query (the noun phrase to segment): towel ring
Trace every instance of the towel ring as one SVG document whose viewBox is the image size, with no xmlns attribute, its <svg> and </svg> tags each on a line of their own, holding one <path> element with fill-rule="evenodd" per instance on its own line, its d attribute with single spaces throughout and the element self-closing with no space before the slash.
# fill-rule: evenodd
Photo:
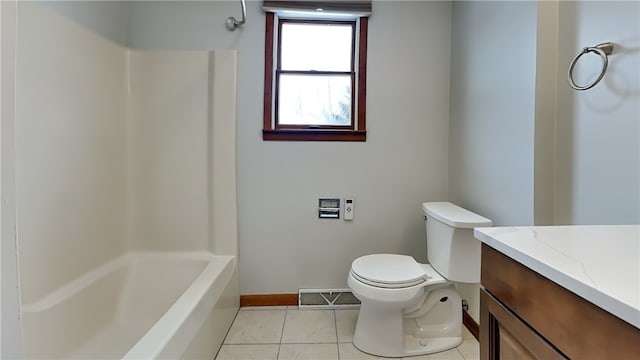
<svg viewBox="0 0 640 360">
<path fill-rule="evenodd" d="M 573 89 L 582 91 L 587 90 L 595 86 L 604 76 L 606 72 L 608 65 L 608 56 L 613 52 L 614 44 L 610 42 L 606 42 L 597 45 L 593 47 L 587 47 L 583 48 L 581 52 L 573 59 L 570 65 L 568 72 L 568 80 L 569 84 Z M 599 75 L 592 83 L 582 86 L 576 84 L 573 78 L 573 71 L 576 63 L 579 58 L 585 54 L 589 53 L 594 52 L 600 56 L 602 60 L 602 67 Z"/>
</svg>

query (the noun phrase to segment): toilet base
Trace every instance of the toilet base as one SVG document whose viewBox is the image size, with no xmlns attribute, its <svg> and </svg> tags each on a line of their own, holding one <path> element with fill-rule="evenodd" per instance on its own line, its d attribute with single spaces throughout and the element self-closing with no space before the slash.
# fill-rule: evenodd
<svg viewBox="0 0 640 360">
<path fill-rule="evenodd" d="M 409 314 L 405 314 L 403 308 L 367 301 L 362 302 L 353 339 L 354 346 L 365 353 L 386 357 L 400 357 L 424 355 L 448 350 L 456 347 L 461 344 L 463 340 L 461 334 L 462 318 L 461 299 L 451 283 L 443 288 L 431 289 L 420 307 L 412 310 Z"/>
<path fill-rule="evenodd" d="M 410 336 L 405 336 L 405 353 L 402 357 L 411 356 L 425 355 L 445 351 L 454 348 L 460 345 L 463 341 L 463 337 L 449 337 L 425 339 L 420 339 Z"/>
<path fill-rule="evenodd" d="M 397 352 L 390 352 L 370 349 L 365 345 L 361 344 L 354 339 L 353 343 L 356 348 L 361 351 L 376 356 L 380 356 L 394 358 L 401 358 L 411 356 L 427 355 L 452 349 L 463 343 L 463 337 L 451 337 L 427 339 L 419 339 L 412 336 L 404 335 L 404 348 L 401 353 Z"/>
</svg>

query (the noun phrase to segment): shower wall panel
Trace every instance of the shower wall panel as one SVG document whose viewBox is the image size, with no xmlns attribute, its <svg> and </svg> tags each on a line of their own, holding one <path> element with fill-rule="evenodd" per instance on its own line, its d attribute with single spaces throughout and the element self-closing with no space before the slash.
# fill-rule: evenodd
<svg viewBox="0 0 640 360">
<path fill-rule="evenodd" d="M 128 224 L 129 248 L 133 250 L 206 250 L 208 246 L 208 128 L 209 98 L 209 52 L 171 52 L 130 50 L 130 77 L 128 149 L 129 158 L 128 181 L 129 220 Z"/>
<path fill-rule="evenodd" d="M 53 12 L 34 3 L 20 2 L 18 8 L 16 89 L 16 171 L 17 235 L 19 241 L 22 301 L 27 304 L 100 264 L 124 252 L 126 163 L 125 143 L 126 49 L 81 27 Z"/>
</svg>

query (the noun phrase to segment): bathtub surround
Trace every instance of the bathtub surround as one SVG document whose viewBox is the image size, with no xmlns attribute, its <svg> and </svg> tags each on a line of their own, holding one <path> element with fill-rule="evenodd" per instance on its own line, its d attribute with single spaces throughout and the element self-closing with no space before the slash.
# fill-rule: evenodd
<svg viewBox="0 0 640 360">
<path fill-rule="evenodd" d="M 235 121 L 219 121 L 214 124 L 208 119 L 225 119 L 235 117 L 236 73 L 236 56 L 234 51 L 199 52 L 155 51 L 128 50 L 129 86 L 127 133 L 128 139 L 128 204 L 127 243 L 130 250 L 179 251 L 209 249 L 217 254 L 237 255 L 237 243 L 222 240 L 237 237 Z"/>
<path fill-rule="evenodd" d="M 0 6 L 0 42 L 1 46 L 0 57 L 0 158 L 0 194 L 1 198 L 0 207 L 0 272 L 1 276 L 0 305 L 0 358 L 23 358 L 22 328 L 20 314 L 16 234 L 15 223 L 15 141 L 14 137 L 15 119 L 15 69 L 16 39 L 15 35 L 17 23 L 16 14 L 16 1 L 1 1 Z"/>
<path fill-rule="evenodd" d="M 128 197 L 130 215 L 128 219 L 129 249 L 136 251 L 147 249 L 166 251 L 204 249 L 208 247 L 208 150 L 208 127 L 209 79 L 208 73 L 209 54 L 205 52 L 151 52 L 130 50 L 129 55 L 129 104 L 128 153 L 131 159 L 128 165 Z"/>
<path fill-rule="evenodd" d="M 104 357 L 100 349 L 112 349 L 119 358 L 131 349 L 137 357 L 182 356 L 213 357 L 239 306 L 235 169 L 235 96 L 236 52 L 152 52 L 131 50 L 90 31 L 43 6 L 32 3 L 18 3 L 16 87 L 16 164 L 17 232 L 21 281 L 25 351 L 27 357 Z M 138 333 L 129 335 L 117 329 L 118 319 L 127 318 L 126 311 L 137 301 L 147 302 L 133 290 L 142 270 L 134 266 L 132 271 L 121 272 L 119 281 L 96 279 L 96 286 L 82 281 L 87 274 L 129 254 L 154 251 L 228 255 L 219 279 L 198 280 L 201 295 L 196 296 L 186 280 L 182 286 L 186 297 L 174 294 L 159 314 L 168 311 L 157 324 L 170 322 L 175 326 L 151 327 L 157 319 L 133 326 Z M 170 274 L 144 279 L 146 285 L 168 284 Z M 69 318 L 69 331 L 55 331 L 60 318 Z M 100 295 L 123 293 L 124 303 Z M 170 306 L 176 298 L 183 303 L 182 311 Z M 101 319 L 76 312 L 84 309 Z M 114 338 L 122 343 L 99 343 Z M 149 330 L 139 345 L 134 343 Z M 76 286 L 75 292 L 61 291 Z M 86 283 L 86 292 L 77 284 Z"/>
<path fill-rule="evenodd" d="M 90 32 L 38 5 L 18 3 L 16 91 L 16 172 L 17 228 L 20 250 L 21 297 L 23 303 L 31 303 L 95 267 L 108 261 L 125 252 L 126 171 L 126 49 Z"/>
</svg>

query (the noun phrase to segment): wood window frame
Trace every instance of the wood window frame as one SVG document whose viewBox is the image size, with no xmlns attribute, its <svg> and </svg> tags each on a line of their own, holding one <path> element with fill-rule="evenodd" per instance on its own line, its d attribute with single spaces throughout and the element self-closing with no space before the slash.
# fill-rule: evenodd
<svg viewBox="0 0 640 360">
<path fill-rule="evenodd" d="M 313 23 L 312 19 L 305 21 L 284 19 L 276 22 L 275 14 L 267 11 L 266 16 L 265 47 L 265 62 L 264 101 L 263 140 L 298 141 L 366 141 L 366 65 L 368 22 L 368 18 L 360 17 L 358 27 L 354 26 L 354 40 L 358 40 L 356 47 L 357 57 L 352 56 L 352 65 L 354 73 L 352 77 L 352 107 L 352 120 L 350 126 L 324 126 L 276 125 L 278 120 L 274 118 L 276 112 L 278 84 L 273 85 L 277 78 L 274 74 L 282 69 L 274 69 L 274 51 L 277 51 L 278 61 L 279 63 L 280 50 L 279 46 L 280 40 L 278 38 L 278 48 L 274 48 L 274 42 L 275 26 L 280 27 L 282 22 L 294 22 Z M 336 21 L 320 21 L 324 23 L 336 23 Z M 357 59 L 357 69 L 354 63 Z M 305 72 L 309 74 L 318 72 Z"/>
</svg>

